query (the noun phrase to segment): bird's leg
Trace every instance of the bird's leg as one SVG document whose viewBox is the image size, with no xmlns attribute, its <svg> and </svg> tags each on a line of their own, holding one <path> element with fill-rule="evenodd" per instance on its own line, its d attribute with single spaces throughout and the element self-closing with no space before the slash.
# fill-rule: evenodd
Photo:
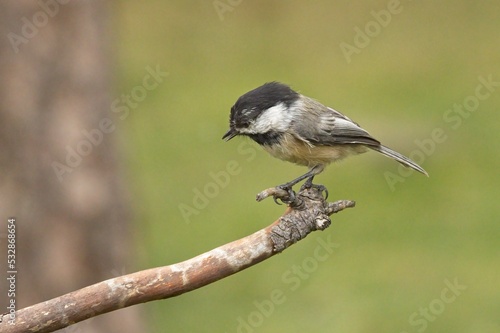
<svg viewBox="0 0 500 333">
<path fill-rule="evenodd" d="M 299 182 L 306 178 L 313 176 L 313 171 L 311 170 L 303 175 L 291 181 L 281 185 L 275 186 L 274 188 L 270 188 L 260 192 L 256 198 L 257 201 L 261 201 L 267 197 L 272 195 L 274 200 L 277 204 L 281 204 L 276 200 L 280 199 L 283 203 L 288 204 L 293 203 L 296 199 L 296 194 L 293 190 L 292 187 Z"/>
<path fill-rule="evenodd" d="M 312 184 L 314 176 L 322 172 L 325 166 L 320 164 L 321 165 L 316 165 L 311 168 L 308 172 L 291 181 L 276 187 L 287 191 L 292 201 L 295 199 L 295 193 L 292 189 L 292 187 L 301 181 L 307 179 L 303 185 L 300 190 L 313 187 L 321 191 L 326 191 L 326 197 L 328 197 L 328 193 L 323 185 L 316 185 Z"/>
<path fill-rule="evenodd" d="M 293 202 L 295 199 L 296 194 L 295 193 L 292 188 L 295 185 L 304 179 L 309 178 L 314 176 L 313 170 L 311 169 L 305 174 L 293 180 L 281 185 L 275 186 L 278 188 L 284 190 L 288 193 L 289 199 L 284 201 L 282 200 L 285 204 L 288 201 Z M 275 196 L 274 200 L 277 204 L 276 198 Z"/>
<path fill-rule="evenodd" d="M 277 200 L 280 199 L 283 203 L 288 204 L 293 203 L 296 199 L 296 194 L 292 189 L 294 185 L 305 179 L 308 179 L 301 188 L 301 190 L 309 188 L 314 188 L 322 192 L 325 191 L 326 193 L 326 197 L 328 197 L 328 193 L 326 189 L 323 185 L 316 185 L 312 183 L 314 176 L 322 172 L 325 166 L 326 165 L 318 164 L 320 165 L 315 165 L 306 173 L 284 184 L 276 186 L 277 187 L 267 189 L 263 191 L 258 194 L 256 200 L 261 201 L 267 197 L 272 195 L 275 202 L 279 204 Z"/>
<path fill-rule="evenodd" d="M 303 189 L 310 188 L 315 185 L 311 182 L 313 182 L 314 176 L 310 176 L 312 177 L 309 177 L 303 185 L 302 184 L 301 190 Z"/>
<path fill-rule="evenodd" d="M 323 170 L 323 166 L 321 169 L 321 171 L 315 173 L 311 176 L 307 178 L 306 182 L 301 186 L 300 191 L 311 188 L 314 188 L 321 192 L 325 191 L 325 200 L 327 199 L 329 194 L 327 189 L 325 186 L 317 184 L 313 184 L 313 180 L 315 175 Z M 315 169 L 314 168 L 310 170 L 312 171 Z"/>
<path fill-rule="evenodd" d="M 292 187 L 301 181 L 307 178 L 313 178 L 314 176 L 313 169 L 311 169 L 311 170 L 297 178 L 284 184 L 276 186 L 278 187 L 285 190 L 291 189 Z"/>
</svg>

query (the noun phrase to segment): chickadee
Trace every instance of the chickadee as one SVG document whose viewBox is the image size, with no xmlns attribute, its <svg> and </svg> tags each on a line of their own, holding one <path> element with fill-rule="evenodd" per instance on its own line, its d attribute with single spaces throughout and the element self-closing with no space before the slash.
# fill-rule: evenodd
<svg viewBox="0 0 500 333">
<path fill-rule="evenodd" d="M 303 175 L 279 187 L 293 193 L 291 189 L 294 185 L 307 178 L 305 186 L 313 186 L 312 182 L 315 175 L 321 173 L 327 165 L 351 155 L 355 155 L 368 151 L 368 148 L 376 151 L 428 176 L 427 172 L 413 161 L 397 152 L 383 145 L 357 124 L 343 114 L 293 90 L 287 85 L 277 82 L 270 82 L 263 85 L 242 95 L 231 108 L 230 117 L 230 129 L 221 137 L 227 141 L 238 135 L 248 136 L 260 145 L 273 156 L 280 159 L 309 167 L 309 171 Z"/>
</svg>

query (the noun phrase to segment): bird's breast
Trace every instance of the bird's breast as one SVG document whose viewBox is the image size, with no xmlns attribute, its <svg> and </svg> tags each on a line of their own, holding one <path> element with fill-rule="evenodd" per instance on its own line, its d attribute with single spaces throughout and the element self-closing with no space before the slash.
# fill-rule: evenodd
<svg viewBox="0 0 500 333">
<path fill-rule="evenodd" d="M 362 153 L 367 150 L 365 147 L 355 144 L 321 145 L 313 145 L 290 134 L 282 133 L 273 144 L 262 144 L 263 148 L 274 157 L 293 163 L 310 167 L 321 164 L 328 164 L 335 161 L 340 160 L 350 155 Z"/>
</svg>

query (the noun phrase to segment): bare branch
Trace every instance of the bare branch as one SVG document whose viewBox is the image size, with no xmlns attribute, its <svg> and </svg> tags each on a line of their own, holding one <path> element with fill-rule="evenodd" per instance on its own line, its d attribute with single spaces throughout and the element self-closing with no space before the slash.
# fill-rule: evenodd
<svg viewBox="0 0 500 333">
<path fill-rule="evenodd" d="M 5 333 L 22 332 L 51 332 L 98 315 L 136 304 L 173 297 L 201 287 L 231 275 L 271 257 L 297 242 L 313 231 L 326 229 L 331 223 L 329 216 L 346 208 L 354 206 L 354 202 L 343 200 L 328 204 L 322 196 L 322 191 L 314 187 L 300 191 L 283 215 L 271 225 L 248 236 L 222 246 L 180 263 L 162 267 L 154 268 L 107 280 L 41 303 L 16 311 L 14 323 L 9 324 L 10 314 L 1 315 L 0 331 Z M 273 196 L 280 196 L 279 191 L 271 191 Z"/>
</svg>

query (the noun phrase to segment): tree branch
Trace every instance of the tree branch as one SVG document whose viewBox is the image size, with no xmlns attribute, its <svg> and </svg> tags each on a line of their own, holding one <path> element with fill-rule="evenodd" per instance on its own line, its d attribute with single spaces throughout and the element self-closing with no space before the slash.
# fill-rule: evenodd
<svg viewBox="0 0 500 333">
<path fill-rule="evenodd" d="M 331 223 L 329 216 L 346 208 L 355 206 L 353 201 L 343 200 L 328 204 L 323 197 L 321 188 L 313 187 L 300 191 L 280 218 L 271 225 L 248 236 L 219 247 L 188 260 L 172 265 L 150 269 L 107 280 L 41 303 L 16 311 L 13 323 L 9 323 L 11 314 L 0 315 L 0 331 L 5 333 L 22 332 L 52 332 L 98 315 L 140 303 L 169 298 L 194 290 L 243 270 L 275 255 L 303 238 L 312 231 L 326 229 Z M 288 194 L 277 188 L 271 188 L 260 193 L 261 199 L 271 195 L 275 198 L 288 199 Z"/>
</svg>

